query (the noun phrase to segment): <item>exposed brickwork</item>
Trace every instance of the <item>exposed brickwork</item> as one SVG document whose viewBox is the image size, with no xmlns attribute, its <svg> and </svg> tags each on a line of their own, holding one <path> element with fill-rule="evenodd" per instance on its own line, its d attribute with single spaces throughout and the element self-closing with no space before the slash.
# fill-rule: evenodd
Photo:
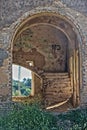
<svg viewBox="0 0 87 130">
<path fill-rule="evenodd" d="M 7 52 L 5 54 L 9 54 L 5 56 L 5 55 L 3 55 L 5 57 L 2 59 L 1 66 L 2 66 L 2 68 L 0 68 L 1 70 L 0 73 L 2 72 L 3 75 L 4 75 L 4 78 L 5 76 L 7 77 L 5 78 L 4 84 L 2 84 L 2 82 L 0 82 L 0 85 L 3 85 L 4 86 L 4 88 L 3 87 L 0 88 L 0 92 L 2 90 L 2 94 L 0 94 L 0 99 L 2 101 L 3 100 L 3 106 L 2 107 L 4 107 L 4 102 L 6 101 L 7 102 L 11 99 L 11 64 L 12 64 L 12 59 L 11 58 L 12 56 L 10 45 L 12 47 L 11 41 L 13 39 L 13 35 L 15 33 L 15 30 L 19 27 L 20 23 L 29 16 L 29 17 L 32 16 L 33 14 L 36 14 L 41 12 L 54 12 L 60 14 L 62 17 L 66 17 L 72 24 L 73 25 L 73 29 L 77 33 L 77 36 L 79 40 L 79 53 L 80 53 L 80 55 L 82 58 L 80 59 L 81 60 L 81 78 L 82 78 L 82 82 L 81 82 L 81 88 L 80 88 L 80 101 L 81 101 L 81 105 L 85 105 L 86 104 L 87 105 L 87 17 L 85 17 L 85 16 L 77 12 L 77 11 L 72 10 L 68 8 L 59 3 L 55 2 L 52 4 L 53 1 L 50 0 L 49 3 L 48 3 L 48 1 L 45 1 L 45 3 L 42 3 L 42 2 L 38 2 L 35 5 L 34 4 L 32 6 L 30 4 L 31 8 L 29 8 L 29 5 L 27 6 L 26 1 L 24 5 L 24 8 L 23 8 L 23 3 L 20 3 L 24 1 L 21 1 L 18 3 L 18 1 L 15 3 L 15 1 L 13 2 L 10 1 L 10 5 L 9 2 L 6 2 L 5 4 L 3 4 L 4 3 L 4 1 L 1 1 L 1 3 L 0 6 L 3 6 L 0 8 L 2 10 L 0 11 L 1 15 L 0 14 L 1 18 L 0 18 L 1 20 L 0 20 L 1 22 L 0 22 L 0 25 L 2 29 L 4 27 L 8 26 L 12 24 L 12 26 L 6 29 L 3 29 L 3 31 L 0 32 L 0 46 L 2 48 L 2 51 L 4 49 L 5 52 Z M 68 4 L 68 2 L 69 2 L 69 4 L 71 4 L 71 2 L 73 3 L 73 6 L 76 8 L 76 6 L 74 6 L 75 3 L 72 2 L 72 1 L 68 1 L 66 4 Z M 42 4 L 42 7 L 38 7 L 36 10 L 35 7 L 37 7 L 37 6 Z M 7 90 L 9 90 L 9 92 L 6 91 L 1 89 L 5 89 L 7 87 Z M 3 93 L 5 92 L 7 94 L 2 96 Z M 17 20 L 22 15 L 24 16 L 19 19 L 19 20 Z M 47 7 L 43 7 L 44 4 L 45 4 Z M 83 4 L 84 8 L 85 8 L 86 4 L 85 5 Z M 15 5 L 16 8 L 14 8 L 14 6 L 12 6 L 12 5 Z M 9 59 L 6 59 L 8 55 Z M 7 11 L 7 13 L 4 13 L 5 11 Z M 77 4 L 79 5 L 78 3 L 80 2 L 77 2 Z M 15 22 L 14 24 L 11 23 Z M 63 2 L 66 2 L 66 1 L 63 1 Z M 11 8 L 8 7 L 11 6 Z M 6 14 L 8 17 L 6 17 Z M 3 9 L 5 8 L 6 10 Z M 9 4 L 9 6 L 7 6 Z M 48 4 L 50 5 L 48 6 Z M 19 8 L 21 9 L 19 10 Z M 32 8 L 33 10 L 31 10 Z M 27 12 L 26 14 L 25 12 Z M 17 22 L 15 22 L 17 20 Z M 6 63 L 6 65 L 4 63 Z M 6 79 L 8 79 L 7 81 Z M 6 97 L 4 98 L 4 96 Z M 16 11 L 13 11 L 16 10 Z M 17 5 L 16 4 L 17 3 Z"/>
</svg>

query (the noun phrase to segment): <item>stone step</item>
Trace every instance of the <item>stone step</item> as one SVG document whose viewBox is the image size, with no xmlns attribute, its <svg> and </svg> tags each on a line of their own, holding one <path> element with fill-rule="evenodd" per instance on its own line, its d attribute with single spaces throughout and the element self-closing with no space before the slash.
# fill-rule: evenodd
<svg viewBox="0 0 87 130">
<path fill-rule="evenodd" d="M 45 91 L 46 95 L 48 93 L 54 93 L 52 92 L 56 93 L 60 93 L 61 92 L 62 93 L 67 92 L 65 93 L 72 91 L 73 90 L 70 86 L 69 88 L 57 89 L 52 89 L 54 90 L 50 89 Z"/>
<path fill-rule="evenodd" d="M 64 87 L 64 88 L 71 87 L 71 83 L 61 83 L 59 84 L 53 84 L 53 87 L 51 84 L 51 87 L 49 83 L 49 86 L 45 89 L 52 89 L 59 88 L 57 89 Z"/>
<path fill-rule="evenodd" d="M 59 83 L 59 81 L 62 82 L 66 82 L 64 81 L 70 82 L 70 78 L 59 78 L 61 79 L 57 78 L 56 78 Z M 54 78 L 54 80 L 55 80 L 55 79 Z"/>
<path fill-rule="evenodd" d="M 61 98 L 61 96 L 60 96 L 57 98 L 45 98 L 46 105 L 48 105 L 48 106 L 53 104 L 62 102 L 70 98 L 72 96 L 70 95 L 66 95 L 66 98 Z"/>
<path fill-rule="evenodd" d="M 62 93 L 67 92 L 65 93 L 72 91 L 73 89 L 69 87 L 70 88 L 58 89 L 53 89 L 52 91 L 52 89 L 48 91 L 47 89 L 45 92 L 46 94 L 51 93 Z"/>
<path fill-rule="evenodd" d="M 69 76 L 69 74 L 67 73 L 46 73 L 43 75 L 47 78 L 50 78 L 48 77 L 53 78 L 60 78 L 58 79 L 63 78 L 68 78 Z"/>
<path fill-rule="evenodd" d="M 61 96 L 57 98 L 52 99 L 54 98 L 49 98 L 45 99 L 45 102 L 51 104 L 55 104 L 55 102 L 60 103 L 58 102 L 62 102 L 66 100 L 71 97 L 71 95 L 67 95 L 69 96 L 66 96 L 66 98 L 61 98 Z"/>
<path fill-rule="evenodd" d="M 47 78 L 47 82 L 43 83 L 46 84 L 45 93 L 44 92 L 45 96 L 45 98 L 44 96 L 46 103 L 46 105 L 49 105 L 57 103 L 62 102 L 68 99 L 72 96 L 73 90 L 72 86 L 71 88 L 71 83 L 70 78 L 68 73 L 47 73 L 46 75 L 45 73 L 45 78 Z"/>
<path fill-rule="evenodd" d="M 51 97 L 49 98 L 54 97 L 56 98 L 60 96 L 60 94 L 63 98 L 64 95 L 70 95 L 72 93 L 71 89 L 70 91 L 66 93 L 62 92 L 58 93 L 55 92 L 51 93 L 50 92 L 45 94 L 45 97 Z M 55 97 L 55 96 L 56 96 L 57 97 Z"/>
<path fill-rule="evenodd" d="M 69 75 L 69 73 L 65 72 L 66 73 L 60 72 L 62 73 L 44 73 L 44 75 Z"/>
</svg>

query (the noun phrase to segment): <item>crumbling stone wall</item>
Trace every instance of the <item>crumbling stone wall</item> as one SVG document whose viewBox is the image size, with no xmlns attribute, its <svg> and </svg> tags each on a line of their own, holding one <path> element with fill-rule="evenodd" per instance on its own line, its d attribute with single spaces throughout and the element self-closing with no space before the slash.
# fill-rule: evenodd
<svg viewBox="0 0 87 130">
<path fill-rule="evenodd" d="M 7 0 L 9 1 L 4 0 L 0 0 L 0 28 L 7 27 L 17 20 L 20 17 L 26 12 L 31 10 L 31 9 L 35 8 L 39 6 L 48 6 L 53 5 L 51 4 L 55 1 L 54 0 Z M 64 4 L 71 8 L 83 13 L 83 14 L 87 15 L 87 1 L 85 0 L 56 0 L 56 1 L 60 1 L 64 3 L 62 4 Z"/>
<path fill-rule="evenodd" d="M 53 0 L 11 0 L 5 1 L 7 0 L 1 0 L 0 3 L 0 28 L 7 27 L 9 26 L 14 22 L 26 12 L 31 10 L 31 9 L 35 8 L 39 6 L 45 6 L 43 7 L 48 6 L 50 6 L 53 2 Z"/>
<path fill-rule="evenodd" d="M 61 0 L 60 1 L 64 3 L 62 4 L 65 4 L 70 8 L 74 9 L 82 13 L 87 16 L 87 0 Z"/>
<path fill-rule="evenodd" d="M 87 32 L 87 17 L 79 13 L 64 6 L 59 2 L 50 0 L 50 1 L 48 0 L 46 1 L 39 2 L 35 1 L 36 2 L 35 6 L 33 3 L 29 8 L 28 4 L 24 4 L 23 3 L 21 7 L 20 4 L 22 1 L 19 2 L 19 4 L 17 3 L 18 1 L 15 2 L 15 3 L 12 1 L 9 2 L 1 1 L 0 7 L 1 5 L 0 12 L 0 29 L 1 27 L 0 34 L 0 42 L 1 52 L 3 56 L 3 59 L 1 55 L 0 64 L 1 66 L 0 71 L 1 75 L 0 76 L 0 84 L 1 88 L 0 89 L 1 94 L 0 95 L 0 100 L 4 102 L 1 102 L 0 105 L 2 106 L 6 106 L 1 104 L 6 104 L 6 103 L 11 101 L 11 73 L 12 55 L 11 50 L 13 35 L 20 24 L 24 20 L 31 16 L 32 15 L 43 12 L 54 12 L 61 15 L 62 17 L 66 17 L 67 19 L 71 21 L 71 22 L 74 26 L 73 31 L 76 27 L 79 41 L 80 55 L 82 57 L 81 66 L 81 72 L 82 82 L 81 80 L 82 85 L 80 89 L 80 104 L 82 105 L 86 105 L 87 103 L 87 71 Z M 4 82 L 3 83 L 2 77 L 6 77 Z M 6 95 L 4 95 L 3 95 L 5 91 L 3 89 L 7 90 L 6 91 Z M 46 7 L 43 7 L 45 3 Z M 17 10 L 17 7 L 18 5 L 20 5 L 19 6 Z M 23 17 L 19 17 L 23 15 Z M 23 4 L 24 6 L 24 8 L 23 9 Z M 13 24 L 11 23 L 16 22 Z M 9 6 L 6 5 L 10 4 L 9 5 Z M 16 6 L 11 6 L 14 5 Z M 19 20 L 17 19 L 20 18 Z M 37 6 L 37 10 L 36 8 Z M 20 11 L 19 9 L 20 7 Z M 3 97 L 5 96 L 5 98 Z M 28 13 L 25 13 L 26 12 Z"/>
</svg>

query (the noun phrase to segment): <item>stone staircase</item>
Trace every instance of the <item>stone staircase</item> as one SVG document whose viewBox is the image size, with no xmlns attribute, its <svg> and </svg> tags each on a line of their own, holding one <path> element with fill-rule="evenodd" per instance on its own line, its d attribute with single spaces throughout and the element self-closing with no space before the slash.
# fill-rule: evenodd
<svg viewBox="0 0 87 130">
<path fill-rule="evenodd" d="M 54 107 L 54 105 L 65 101 L 71 97 L 73 92 L 73 87 L 72 89 L 70 78 L 68 73 L 46 73 L 45 76 L 45 81 L 46 79 L 45 86 L 45 91 L 44 93 L 45 97 L 44 95 L 45 101 L 45 106 L 48 107 L 53 105 Z"/>
</svg>

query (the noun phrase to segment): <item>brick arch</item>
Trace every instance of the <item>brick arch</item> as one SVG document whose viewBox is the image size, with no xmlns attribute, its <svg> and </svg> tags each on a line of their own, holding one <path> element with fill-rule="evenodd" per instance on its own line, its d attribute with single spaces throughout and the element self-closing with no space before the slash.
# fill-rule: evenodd
<svg viewBox="0 0 87 130">
<path fill-rule="evenodd" d="M 43 15 L 44 14 L 45 16 L 45 13 L 49 15 L 52 14 L 50 15 L 55 15 L 54 12 L 56 12 L 56 16 L 57 16 L 62 19 L 68 22 L 72 29 L 75 35 L 76 41 L 74 41 L 78 43 L 78 44 L 81 43 L 81 42 L 82 41 L 77 38 L 81 38 L 78 31 L 76 26 L 73 24 L 72 23 L 70 19 L 69 21 L 70 17 L 66 15 L 64 18 L 63 16 L 59 14 L 59 11 L 58 14 L 56 8 L 53 8 L 53 10 L 49 10 L 45 8 L 44 10 L 42 9 L 41 8 L 41 13 L 38 12 L 40 11 L 32 12 L 34 11 L 29 12 L 29 16 L 30 14 L 29 18 L 32 19 L 32 17 L 35 17 L 35 15 L 40 16 L 38 15 Z M 14 31 L 14 34 L 12 39 L 12 43 L 13 42 L 15 38 L 18 34 L 20 31 L 21 30 L 23 29 L 21 29 L 23 25 L 24 27 L 29 20 L 26 16 L 25 20 L 22 19 L 21 22 L 19 22 L 17 26 L 16 27 L 16 28 L 15 27 L 14 25 L 14 29 L 16 29 L 15 33 Z M 65 31 L 64 31 L 67 37 L 68 34 L 69 36 L 69 33 L 68 33 Z M 74 106 L 77 104 L 79 103 L 76 103 L 76 101 L 75 102 Z M 75 48 L 79 48 L 80 45 L 77 45 L 79 46 Z M 66 19 L 69 18 L 68 20 Z M 77 97 L 72 97 L 75 98 Z M 75 99 L 74 100 L 78 100 L 76 99 Z M 62 24 L 61 26 L 63 26 Z M 70 39 L 72 39 L 71 37 Z M 74 96 L 76 96 L 75 94 Z M 78 42 L 79 40 L 79 43 Z"/>
</svg>

